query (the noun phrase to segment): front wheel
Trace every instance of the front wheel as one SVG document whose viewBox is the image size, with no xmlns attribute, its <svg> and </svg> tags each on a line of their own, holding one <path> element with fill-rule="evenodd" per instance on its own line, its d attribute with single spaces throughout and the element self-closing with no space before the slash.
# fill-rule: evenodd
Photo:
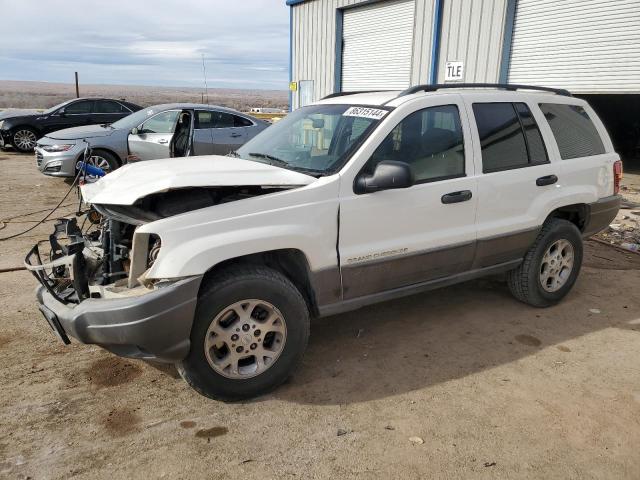
<svg viewBox="0 0 640 480">
<path fill-rule="evenodd" d="M 575 282 L 581 267 L 583 255 L 583 244 L 580 232 L 574 224 L 563 219 L 551 218 L 545 222 L 536 240 L 526 254 L 522 262 L 518 267 L 507 274 L 508 285 L 513 296 L 523 302 L 536 307 L 546 307 L 557 303 L 568 294 Z"/>
<path fill-rule="evenodd" d="M 309 313 L 305 300 L 293 284 L 281 273 L 266 267 L 245 265 L 233 267 L 220 274 L 213 282 L 204 286 L 199 299 L 191 335 L 191 347 L 189 355 L 177 366 L 180 374 L 196 391 L 210 398 L 228 401 L 250 398 L 270 391 L 285 381 L 300 362 L 306 348 L 309 334 Z"/>
<path fill-rule="evenodd" d="M 17 127 L 13 132 L 12 139 L 12 143 L 15 149 L 23 153 L 28 153 L 34 150 L 37 142 L 38 137 L 38 133 L 33 129 L 29 127 Z"/>
</svg>

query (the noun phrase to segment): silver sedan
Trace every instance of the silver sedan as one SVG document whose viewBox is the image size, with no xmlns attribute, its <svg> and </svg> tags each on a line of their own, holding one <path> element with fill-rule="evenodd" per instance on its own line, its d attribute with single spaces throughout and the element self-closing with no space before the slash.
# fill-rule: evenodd
<svg viewBox="0 0 640 480">
<path fill-rule="evenodd" d="M 43 174 L 51 176 L 72 177 L 76 175 L 76 166 L 88 144 L 92 152 L 91 163 L 109 172 L 125 163 L 163 158 L 218 154 L 225 155 L 235 150 L 267 127 L 269 123 L 231 109 L 216 106 L 193 104 L 165 104 L 145 108 L 111 124 L 95 125 L 65 129 L 51 133 L 39 140 L 35 149 L 37 167 Z"/>
</svg>

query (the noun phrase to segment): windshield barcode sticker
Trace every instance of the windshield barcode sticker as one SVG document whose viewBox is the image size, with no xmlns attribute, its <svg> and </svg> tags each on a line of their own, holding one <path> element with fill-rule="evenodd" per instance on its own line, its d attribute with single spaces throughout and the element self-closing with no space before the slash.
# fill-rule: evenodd
<svg viewBox="0 0 640 480">
<path fill-rule="evenodd" d="M 382 119 L 388 112 L 387 110 L 379 109 L 364 107 L 351 107 L 343 113 L 343 116 L 347 116 L 367 118 L 378 120 Z"/>
</svg>

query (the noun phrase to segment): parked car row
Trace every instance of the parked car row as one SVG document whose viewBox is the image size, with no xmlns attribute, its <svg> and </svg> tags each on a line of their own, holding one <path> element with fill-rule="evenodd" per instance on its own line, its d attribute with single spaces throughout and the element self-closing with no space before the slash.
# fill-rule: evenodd
<svg viewBox="0 0 640 480">
<path fill-rule="evenodd" d="M 73 177 L 76 172 L 76 163 L 89 143 L 92 150 L 91 163 L 109 173 L 123 164 L 142 160 L 215 154 L 224 155 L 235 150 L 268 126 L 266 122 L 223 107 L 194 104 L 164 104 L 140 110 L 114 123 L 72 128 L 52 133 L 39 140 L 35 149 L 37 166 L 42 173 L 52 176 Z"/>
<path fill-rule="evenodd" d="M 225 155 L 235 150 L 268 126 L 267 122 L 225 107 L 183 103 L 157 105 L 143 109 L 134 104 L 120 100 L 104 99 L 77 99 L 56 106 L 42 113 L 11 116 L 0 120 L 0 148 L 10 145 L 22 152 L 35 151 L 37 168 L 46 176 L 73 177 L 76 173 L 76 166 L 88 144 L 92 151 L 90 163 L 108 172 L 126 163 L 144 160 L 214 154 Z"/>
</svg>

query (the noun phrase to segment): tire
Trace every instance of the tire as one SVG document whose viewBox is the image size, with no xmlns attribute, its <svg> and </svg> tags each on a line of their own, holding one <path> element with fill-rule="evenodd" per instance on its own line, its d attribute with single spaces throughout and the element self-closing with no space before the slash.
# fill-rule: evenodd
<svg viewBox="0 0 640 480">
<path fill-rule="evenodd" d="M 581 267 L 583 255 L 583 246 L 581 234 L 577 227 L 572 223 L 563 219 L 551 218 L 545 222 L 534 243 L 527 252 L 522 263 L 515 269 L 507 273 L 508 286 L 513 296 L 520 301 L 535 307 L 546 307 L 556 304 L 565 297 L 574 285 Z M 568 253 L 572 253 L 572 264 L 569 270 L 567 266 Z M 556 276 L 548 273 L 554 269 L 559 272 Z"/>
<path fill-rule="evenodd" d="M 251 398 L 269 392 L 284 382 L 300 363 L 307 345 L 309 333 L 309 311 L 305 300 L 293 284 L 279 272 L 263 266 L 237 265 L 224 271 L 201 289 L 190 339 L 191 347 L 188 356 L 176 366 L 184 380 L 199 393 L 209 398 L 226 401 L 234 401 Z M 252 354 L 252 352 L 269 352 L 268 347 L 280 353 L 268 353 L 273 357 Z M 263 370 L 259 372 L 258 356 L 263 359 Z M 237 355 L 231 350 L 247 349 Z M 252 333 L 259 341 L 255 342 L 250 338 Z M 245 324 L 250 326 L 246 331 L 242 328 Z M 277 326 L 271 327 L 266 324 L 272 322 Z M 278 329 L 277 333 L 271 331 L 272 327 Z M 243 354 L 248 356 L 237 361 Z M 282 318 L 283 327 L 277 317 Z"/>
<path fill-rule="evenodd" d="M 22 153 L 28 153 L 33 151 L 40 136 L 36 130 L 30 127 L 24 126 L 19 126 L 14 129 L 12 133 L 12 144 L 15 149 Z"/>
<path fill-rule="evenodd" d="M 113 154 L 109 152 L 104 150 L 97 149 L 92 151 L 89 163 L 102 169 L 107 173 L 108 173 L 120 167 L 120 163 L 117 157 Z"/>
</svg>

